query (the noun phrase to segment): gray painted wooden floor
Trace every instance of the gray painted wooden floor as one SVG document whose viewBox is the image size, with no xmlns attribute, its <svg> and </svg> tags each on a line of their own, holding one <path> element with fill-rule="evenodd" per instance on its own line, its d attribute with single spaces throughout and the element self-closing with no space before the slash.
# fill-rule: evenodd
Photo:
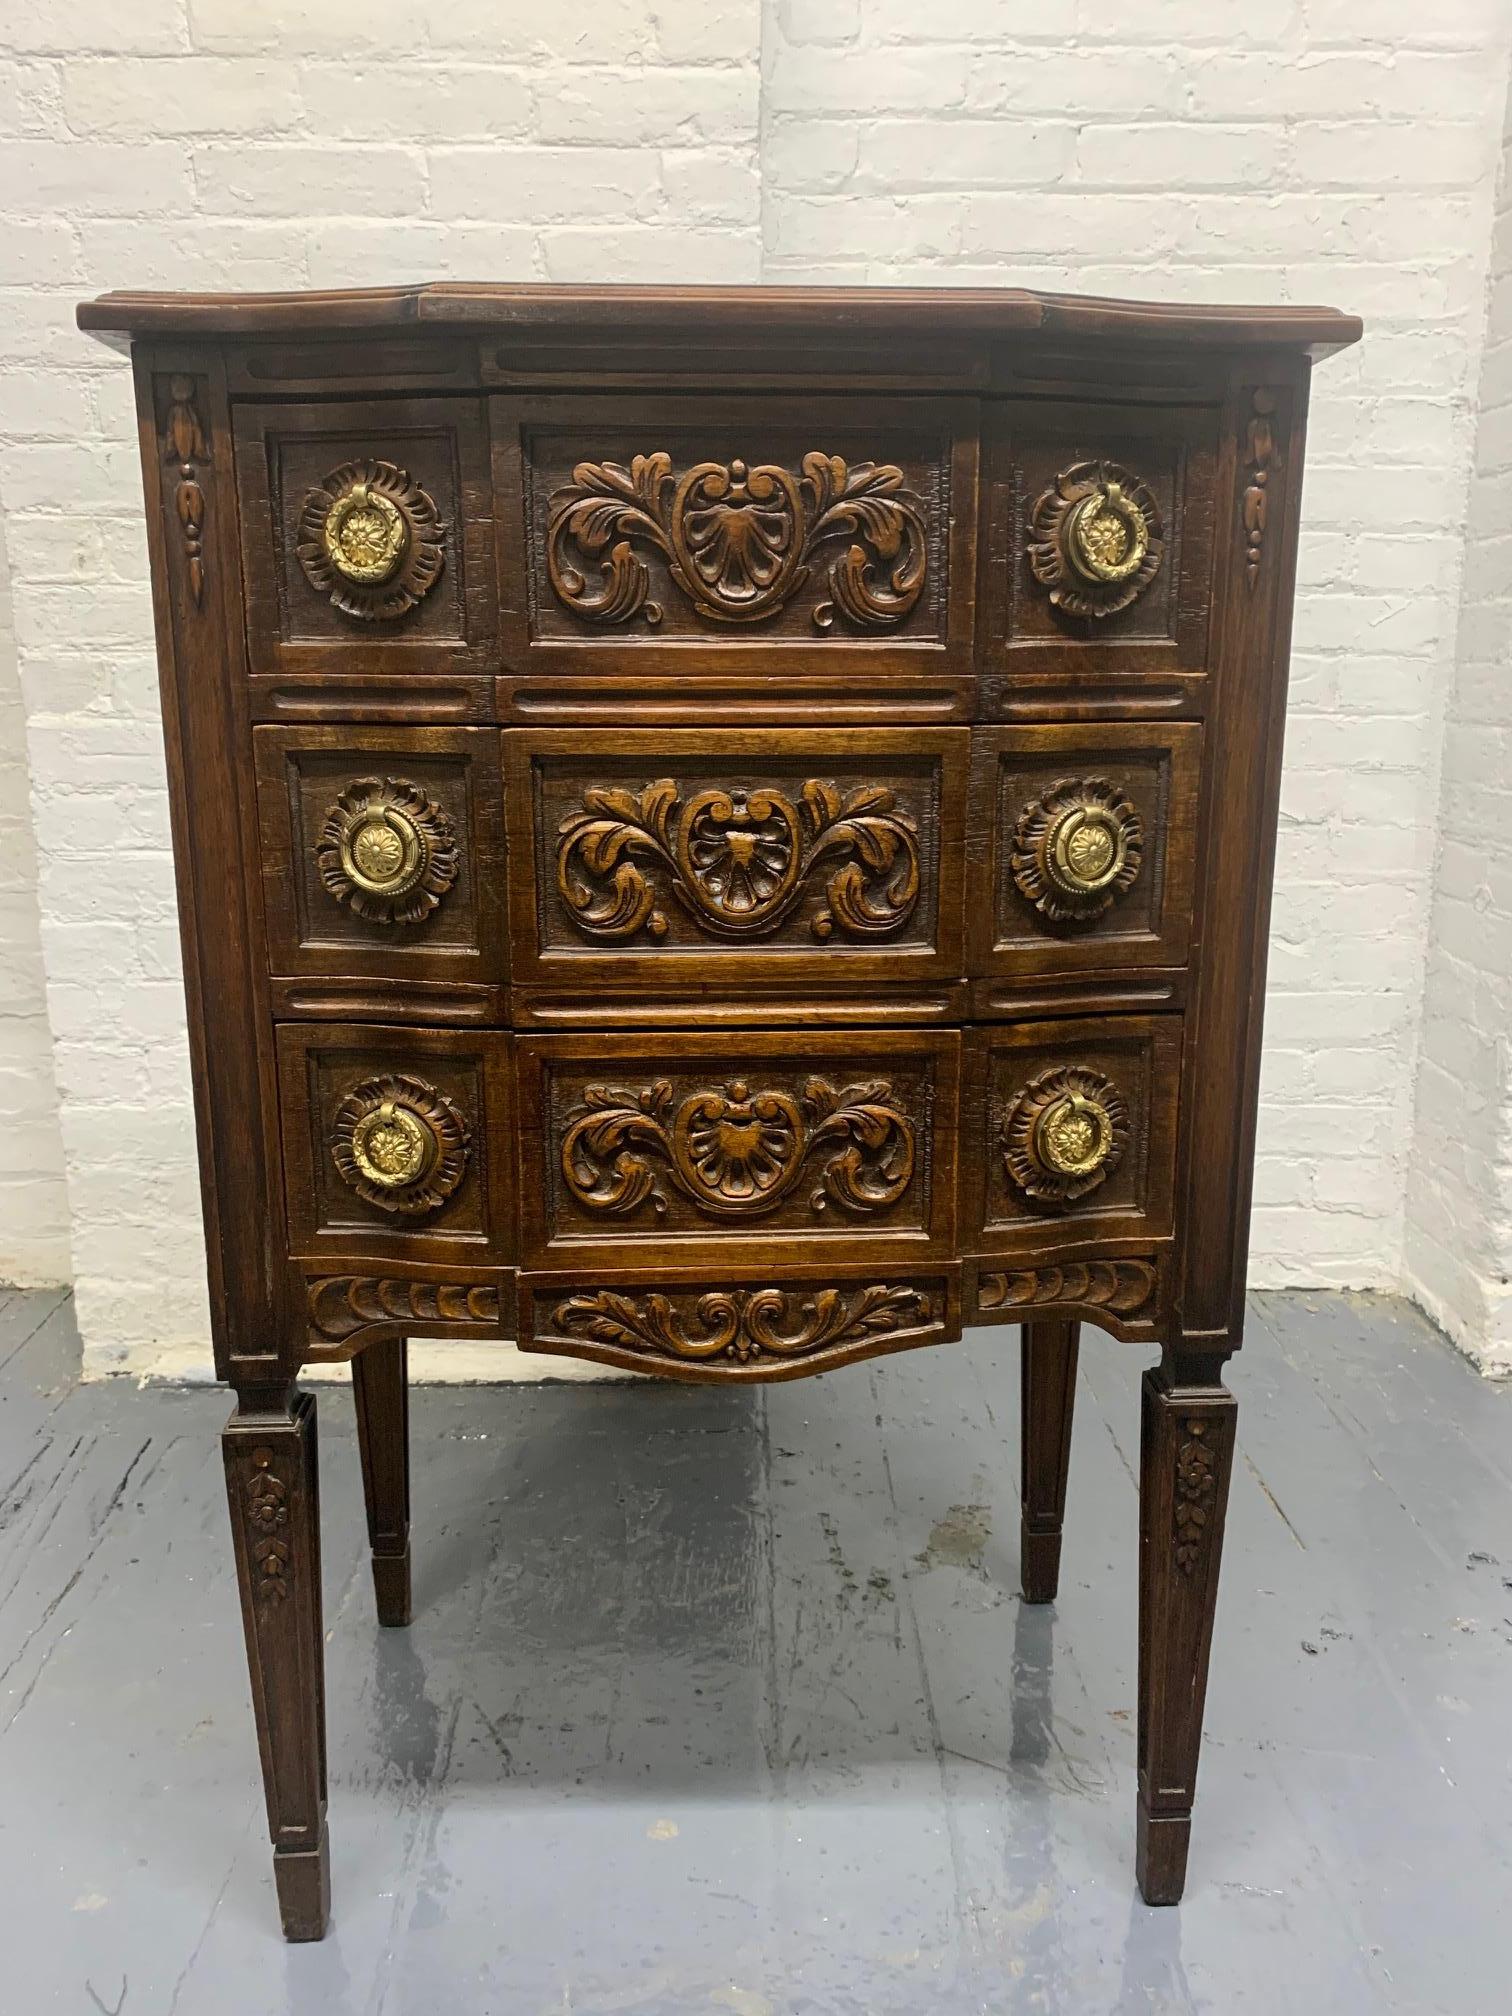
<svg viewBox="0 0 1512 2016">
<path fill-rule="evenodd" d="M 372 1621 L 349 1393 L 322 1393 L 335 1921 L 324 1946 L 286 1949 L 277 1937 L 218 1467 L 222 1392 L 80 1385 L 67 1300 L 0 1290 L 0 2010 L 139 2016 L 627 2016 L 882 2016 L 968 2012 L 1504 2012 L 1512 1999 L 1512 1391 L 1486 1385 L 1404 1305 L 1356 1297 L 1260 1297 L 1234 1377 L 1241 1431 L 1189 1897 L 1179 1911 L 1148 1911 L 1132 1888 L 1136 1386 L 1147 1353 L 1086 1333 L 1061 1603 L 1050 1613 L 1017 1601 L 1016 1332 L 811 1381 L 733 1394 L 650 1386 L 421 1389 L 414 1403 L 417 1623 L 381 1635 Z"/>
</svg>

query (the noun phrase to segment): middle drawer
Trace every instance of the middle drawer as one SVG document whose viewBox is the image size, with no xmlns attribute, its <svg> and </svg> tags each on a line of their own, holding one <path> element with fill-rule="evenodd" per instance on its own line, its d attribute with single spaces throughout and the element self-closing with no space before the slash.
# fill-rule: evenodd
<svg viewBox="0 0 1512 2016">
<path fill-rule="evenodd" d="M 969 730 L 755 730 L 510 731 L 504 736 L 510 884 L 511 976 L 516 983 L 582 990 L 675 990 L 795 982 L 801 986 L 896 985 L 955 976 L 962 971 L 962 861 Z"/>
</svg>

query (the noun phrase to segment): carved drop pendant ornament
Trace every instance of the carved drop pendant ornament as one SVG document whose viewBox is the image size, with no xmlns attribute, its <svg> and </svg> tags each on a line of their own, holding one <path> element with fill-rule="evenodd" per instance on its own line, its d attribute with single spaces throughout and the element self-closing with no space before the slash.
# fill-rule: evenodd
<svg viewBox="0 0 1512 2016">
<path fill-rule="evenodd" d="M 384 460 L 350 462 L 329 473 L 320 487 L 308 493 L 300 515 L 296 552 L 308 581 L 341 612 L 360 620 L 392 621 L 417 606 L 443 572 L 445 527 L 430 496 L 402 469 Z"/>
<path fill-rule="evenodd" d="M 400 779 L 361 778 L 350 782 L 329 810 L 315 851 L 323 885 L 334 900 L 373 922 L 414 924 L 433 914 L 455 882 L 460 868 L 455 826 L 446 811 L 417 786 Z"/>
<path fill-rule="evenodd" d="M 792 1357 L 923 1326 L 932 1316 L 928 1298 L 912 1286 L 873 1284 L 853 1289 L 825 1288 L 812 1292 L 774 1287 L 723 1290 L 677 1299 L 665 1293 L 603 1289 L 567 1297 L 553 1311 L 552 1326 L 561 1336 L 687 1362 L 701 1362 L 723 1357 L 744 1364 L 765 1356 Z"/>
<path fill-rule="evenodd" d="M 568 1189 L 579 1204 L 593 1211 L 624 1217 L 648 1201 L 659 1214 L 668 1208 L 660 1172 L 701 1212 L 722 1219 L 756 1218 L 778 1208 L 814 1163 L 818 1180 L 809 1197 L 810 1209 L 822 1213 L 831 1202 L 857 1215 L 886 1210 L 907 1193 L 915 1168 L 915 1127 L 885 1080 L 836 1088 L 818 1076 L 808 1079 L 797 1098 L 783 1089 L 754 1090 L 744 1079 L 687 1095 L 678 1103 L 665 1079 L 638 1091 L 591 1086 L 563 1138 L 559 1163 Z"/>
<path fill-rule="evenodd" d="M 659 552 L 674 582 L 701 616 L 721 623 L 754 624 L 779 612 L 810 580 L 820 548 L 849 541 L 828 568 L 829 597 L 816 603 L 811 616 L 816 629 L 829 630 L 838 613 L 860 630 L 897 626 L 915 609 L 923 592 L 927 570 L 927 523 L 923 501 L 904 487 L 902 471 L 893 464 L 855 464 L 818 451 L 803 455 L 800 476 L 777 464 L 700 462 L 677 477 L 669 453 L 635 455 L 628 469 L 614 462 L 576 464 L 572 483 L 554 494 L 548 506 L 547 554 L 550 585 L 563 606 L 582 619 L 598 623 L 661 622 L 664 611 L 650 596 L 651 575 L 637 545 Z"/>
<path fill-rule="evenodd" d="M 1061 1066 L 1045 1071 L 1020 1090 L 1011 1103 L 1002 1126 L 1001 1143 L 1008 1175 L 1023 1194 L 1034 1201 L 1063 1206 L 1076 1202 L 1102 1185 L 1119 1165 L 1130 1137 L 1126 1105 L 1115 1084 L 1103 1074 L 1078 1066 Z"/>
<path fill-rule="evenodd" d="M 897 810 L 893 792 L 868 785 L 845 792 L 818 778 L 803 782 L 797 802 L 773 787 L 707 788 L 684 800 L 672 779 L 660 779 L 639 791 L 605 787 L 585 791 L 582 809 L 569 814 L 558 829 L 557 890 L 579 929 L 596 939 L 623 940 L 643 929 L 654 939 L 667 933 L 662 880 L 696 923 L 724 939 L 759 938 L 775 932 L 800 901 L 819 863 L 836 862 L 811 927 L 814 936 L 879 937 L 895 931 L 909 919 L 921 887 L 915 821 Z"/>
<path fill-rule="evenodd" d="M 1132 887 L 1141 870 L 1144 840 L 1144 822 L 1134 802 L 1107 778 L 1062 779 L 1022 809 L 1016 823 L 1010 867 L 1017 889 L 1040 913 L 1055 923 L 1086 923 L 1102 915 Z"/>
<path fill-rule="evenodd" d="M 196 381 L 186 374 L 172 374 L 169 383 L 170 400 L 164 430 L 165 458 L 175 471 L 173 505 L 180 532 L 187 582 L 196 607 L 202 606 L 206 578 L 204 543 L 206 499 L 198 474 L 209 467 L 211 461 L 205 430 L 198 410 Z"/>
<path fill-rule="evenodd" d="M 455 1192 L 464 1177 L 470 1152 L 470 1131 L 462 1113 L 448 1097 L 423 1079 L 405 1074 L 388 1074 L 359 1083 L 342 1100 L 335 1117 L 330 1151 L 338 1171 L 349 1187 L 367 1202 L 384 1211 L 413 1217 L 435 1210 Z"/>
<path fill-rule="evenodd" d="M 1104 618 L 1130 606 L 1148 587 L 1160 569 L 1165 544 L 1159 508 L 1147 485 L 1118 464 L 1091 459 L 1070 466 L 1037 498 L 1031 513 L 1028 553 L 1034 577 L 1050 591 L 1050 602 L 1070 616 Z"/>
</svg>

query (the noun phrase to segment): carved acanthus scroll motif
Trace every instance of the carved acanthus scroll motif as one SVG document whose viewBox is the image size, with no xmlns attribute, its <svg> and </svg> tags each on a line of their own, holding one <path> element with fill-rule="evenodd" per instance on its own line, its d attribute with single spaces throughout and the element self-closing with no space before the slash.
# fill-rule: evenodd
<svg viewBox="0 0 1512 2016">
<path fill-rule="evenodd" d="M 647 1201 L 660 1213 L 667 1207 L 657 1168 L 703 1213 L 725 1219 L 752 1218 L 772 1211 L 792 1192 L 810 1163 L 818 1163 L 818 1181 L 809 1198 L 810 1209 L 821 1213 L 831 1203 L 858 1214 L 882 1211 L 897 1203 L 909 1188 L 915 1169 L 915 1127 L 885 1080 L 851 1085 L 839 1090 L 817 1075 L 808 1079 L 797 1097 L 780 1088 L 756 1090 L 740 1079 L 675 1100 L 671 1085 L 662 1079 L 640 1090 L 590 1086 L 562 1141 L 561 1171 L 571 1196 L 589 1210 L 625 1217 Z"/>
<path fill-rule="evenodd" d="M 206 575 L 203 543 L 206 501 L 197 471 L 209 466 L 211 457 L 198 407 L 196 381 L 188 375 L 174 373 L 169 382 L 170 401 L 164 430 L 166 459 L 177 471 L 173 502 L 184 551 L 187 582 L 196 606 L 202 606 Z"/>
<path fill-rule="evenodd" d="M 669 928 L 655 879 L 657 870 L 694 920 L 724 938 L 758 938 L 774 932 L 800 901 L 814 869 L 824 861 L 837 862 L 810 928 L 822 940 L 836 932 L 864 939 L 889 934 L 905 923 L 916 905 L 920 885 L 917 828 L 889 790 L 865 785 L 842 793 L 833 783 L 809 778 L 794 801 L 775 787 L 708 788 L 683 799 L 672 779 L 659 779 L 639 791 L 601 786 L 584 791 L 582 808 L 563 819 L 558 836 L 557 889 L 579 928 L 594 937 L 622 941 L 643 928 L 657 939 Z"/>
<path fill-rule="evenodd" d="M 873 1284 L 853 1289 L 736 1288 L 701 1294 L 686 1311 L 671 1294 L 602 1289 L 567 1297 L 553 1310 L 552 1327 L 563 1336 L 688 1362 L 702 1362 L 725 1357 L 744 1364 L 762 1356 L 792 1357 L 922 1326 L 933 1316 L 929 1297 L 912 1286 Z"/>
<path fill-rule="evenodd" d="M 814 605 L 813 625 L 826 631 L 840 614 L 860 630 L 897 626 L 917 607 L 926 581 L 928 532 L 924 502 L 904 487 L 902 471 L 892 464 L 855 463 L 817 451 L 803 455 L 800 476 L 777 464 L 700 462 L 677 477 L 669 453 L 634 456 L 628 469 L 611 461 L 578 463 L 571 483 L 553 495 L 548 510 L 547 560 L 550 583 L 561 604 L 583 619 L 599 623 L 660 622 L 664 611 L 650 598 L 651 574 L 636 545 L 660 552 L 672 579 L 702 616 L 723 623 L 752 624 L 779 612 L 810 580 L 820 549 L 842 540 L 849 542 L 827 569 L 830 597 Z M 589 568 L 596 568 L 600 586 L 590 585 Z"/>
</svg>

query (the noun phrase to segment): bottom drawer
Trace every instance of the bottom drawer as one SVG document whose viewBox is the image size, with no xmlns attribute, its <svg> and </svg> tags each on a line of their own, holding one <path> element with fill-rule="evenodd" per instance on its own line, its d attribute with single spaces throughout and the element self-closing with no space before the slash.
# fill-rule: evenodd
<svg viewBox="0 0 1512 2016">
<path fill-rule="evenodd" d="M 1162 1241 L 1172 1235 L 1183 1022 L 1178 1013 L 1148 1016 L 1086 1017 L 985 1027 L 978 1032 L 968 1104 L 972 1119 L 965 1161 L 973 1179 L 967 1250 L 979 1254 L 1052 1254 L 1127 1241 Z"/>
<path fill-rule="evenodd" d="M 517 1038 L 522 1267 L 541 1270 L 644 1265 L 774 1269 L 802 1271 L 812 1254 L 831 1262 L 948 1261 L 953 1257 L 961 1037 L 955 1030 L 830 1030 L 604 1033 Z"/>
</svg>

